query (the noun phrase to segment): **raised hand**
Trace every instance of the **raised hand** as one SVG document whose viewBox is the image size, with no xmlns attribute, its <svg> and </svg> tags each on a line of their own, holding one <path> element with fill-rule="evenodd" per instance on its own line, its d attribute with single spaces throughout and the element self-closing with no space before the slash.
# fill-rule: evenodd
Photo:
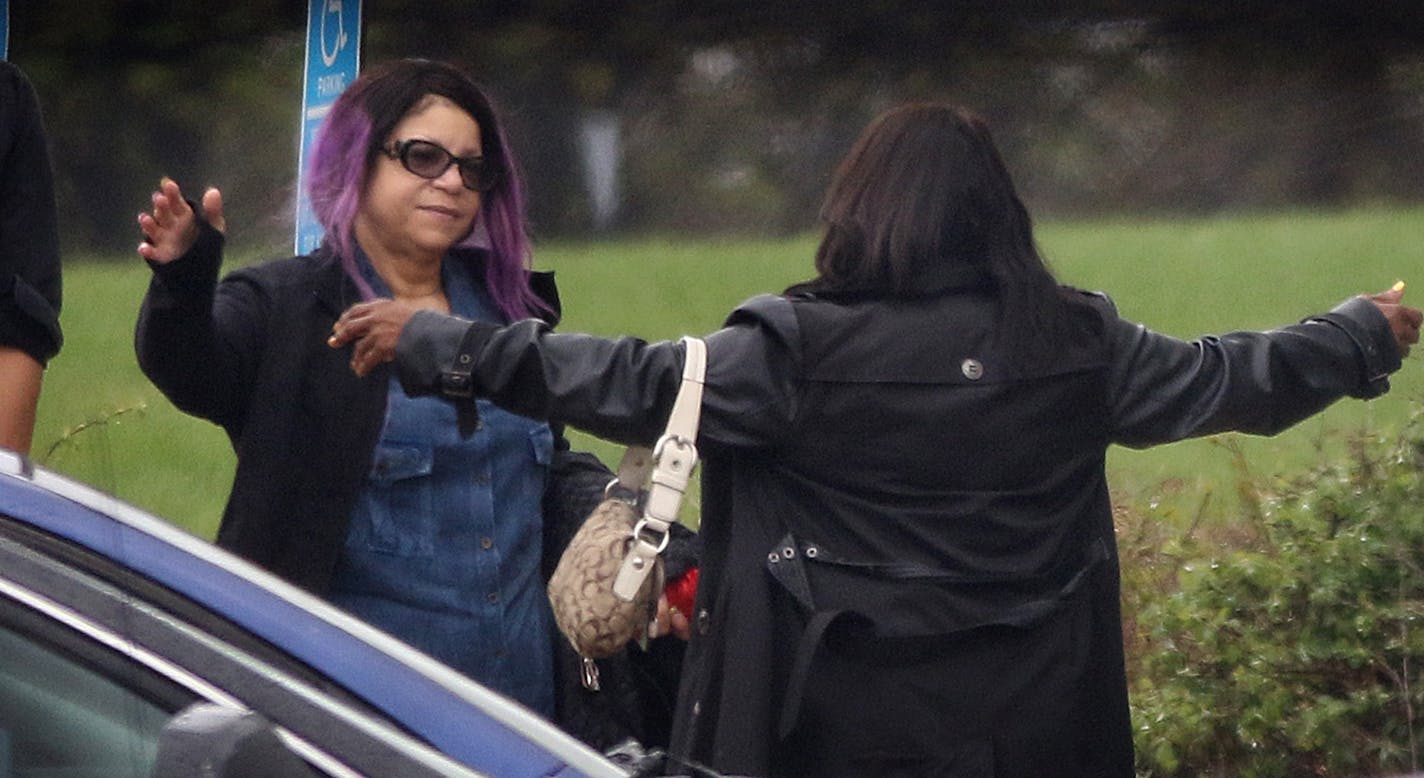
<svg viewBox="0 0 1424 778">
<path fill-rule="evenodd" d="M 1363 295 L 1368 299 L 1374 302 L 1389 322 L 1392 332 L 1396 339 L 1401 358 L 1409 355 L 1411 346 L 1419 342 L 1421 322 L 1424 316 L 1419 309 L 1403 305 L 1401 301 L 1404 294 L 1404 282 L 1398 282 L 1388 290 L 1372 295 Z"/>
<path fill-rule="evenodd" d="M 182 256 L 192 247 L 198 236 L 197 216 L 182 195 L 179 184 L 165 176 L 160 182 L 159 189 L 152 194 L 152 213 L 139 213 L 138 222 L 145 239 L 137 248 L 137 253 L 146 260 L 161 264 L 169 262 Z M 220 190 L 209 187 L 203 194 L 201 205 L 205 220 L 220 232 L 226 231 Z"/>
</svg>

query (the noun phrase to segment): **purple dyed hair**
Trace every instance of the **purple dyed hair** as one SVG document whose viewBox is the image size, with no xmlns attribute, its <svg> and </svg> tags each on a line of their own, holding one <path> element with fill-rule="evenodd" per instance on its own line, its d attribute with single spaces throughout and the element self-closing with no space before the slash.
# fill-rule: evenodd
<svg viewBox="0 0 1424 778">
<path fill-rule="evenodd" d="M 488 237 L 489 261 L 485 263 L 485 284 L 492 299 L 509 321 L 529 317 L 549 309 L 533 292 L 527 279 L 532 250 L 525 227 L 525 200 L 517 164 L 488 98 L 466 75 L 451 65 L 430 60 L 402 59 L 375 66 L 358 77 L 335 101 L 317 136 L 308 168 L 308 192 L 313 210 L 342 266 L 367 300 L 375 293 L 357 270 L 354 222 L 381 143 L 400 121 L 430 95 L 445 97 L 470 114 L 480 127 L 482 155 L 500 171 L 494 188 L 482 193 L 480 213 L 470 234 L 458 245 L 471 247 L 480 245 L 480 225 Z"/>
</svg>

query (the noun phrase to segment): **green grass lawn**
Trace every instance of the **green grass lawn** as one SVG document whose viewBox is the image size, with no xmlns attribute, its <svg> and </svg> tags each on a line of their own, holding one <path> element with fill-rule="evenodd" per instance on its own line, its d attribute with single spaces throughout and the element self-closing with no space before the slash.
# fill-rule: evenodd
<svg viewBox="0 0 1424 778">
<path fill-rule="evenodd" d="M 1399 277 L 1416 285 L 1415 304 L 1424 293 L 1424 266 L 1419 247 L 1424 230 L 1424 209 L 1376 209 L 1335 213 L 1291 213 L 1196 220 L 1083 221 L 1040 225 L 1039 243 L 1054 269 L 1066 283 L 1110 292 L 1124 315 L 1157 330 L 1182 337 L 1284 324 L 1328 308 L 1352 293 L 1382 290 Z M 67 345 L 47 373 L 33 453 L 46 464 L 211 537 L 231 481 L 232 455 L 220 429 L 177 412 L 139 373 L 132 349 L 133 325 L 149 272 L 138 258 L 66 258 L 64 325 Z M 539 245 L 535 264 L 558 274 L 565 312 L 564 330 L 660 339 L 713 331 L 736 303 L 759 292 L 777 291 L 810 275 L 814 237 L 786 239 L 636 239 Z M 1112 484 L 1124 500 L 1158 501 L 1194 513 L 1205 503 L 1208 513 L 1228 518 L 1236 498 L 1232 446 L 1238 446 L 1253 472 L 1264 477 L 1303 473 L 1324 456 L 1337 456 L 1350 431 L 1396 427 L 1424 394 L 1417 354 L 1395 378 L 1392 395 L 1370 403 L 1347 401 L 1271 440 L 1231 435 L 1140 452 L 1115 450 L 1109 461 Z M 616 462 L 618 447 L 576 435 L 576 443 Z"/>
</svg>

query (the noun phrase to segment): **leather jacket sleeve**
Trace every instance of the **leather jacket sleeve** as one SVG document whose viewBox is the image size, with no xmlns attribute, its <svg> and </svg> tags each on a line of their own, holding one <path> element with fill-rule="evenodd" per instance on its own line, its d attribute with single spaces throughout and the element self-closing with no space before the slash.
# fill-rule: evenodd
<svg viewBox="0 0 1424 778">
<path fill-rule="evenodd" d="M 1108 386 L 1113 442 L 1140 447 L 1232 430 L 1264 435 L 1275 434 L 1316 413 L 1345 395 L 1366 399 L 1388 392 L 1388 377 L 1401 363 L 1386 320 L 1371 301 L 1354 297 L 1325 314 L 1308 318 L 1301 323 L 1264 332 L 1236 332 L 1189 342 L 1166 336 L 1110 315 L 1106 317 L 1111 361 Z"/>
<path fill-rule="evenodd" d="M 452 395 L 450 375 L 459 364 L 467 365 L 472 392 L 518 414 L 541 419 L 554 418 L 602 438 L 627 444 L 651 445 L 662 433 L 680 382 L 685 350 L 679 340 L 651 343 L 632 337 L 609 339 L 586 335 L 553 333 L 548 325 L 533 318 L 502 327 L 420 310 L 407 322 L 397 347 L 397 370 L 406 393 Z M 798 364 L 796 318 L 785 298 L 765 294 L 742 305 L 729 318 L 725 327 L 705 337 L 709 354 L 700 438 L 704 443 L 754 447 L 773 444 L 788 429 L 795 410 L 795 393 L 791 387 Z"/>
<path fill-rule="evenodd" d="M 555 418 L 605 439 L 628 444 L 650 445 L 663 431 L 680 379 L 684 350 L 679 342 L 650 343 L 631 337 L 612 339 L 552 332 L 547 322 L 528 318 L 504 327 L 420 310 L 406 324 L 397 347 L 397 372 L 408 395 L 433 394 L 460 396 L 450 390 L 459 365 L 467 365 L 473 393 L 522 416 L 545 420 Z"/>
</svg>

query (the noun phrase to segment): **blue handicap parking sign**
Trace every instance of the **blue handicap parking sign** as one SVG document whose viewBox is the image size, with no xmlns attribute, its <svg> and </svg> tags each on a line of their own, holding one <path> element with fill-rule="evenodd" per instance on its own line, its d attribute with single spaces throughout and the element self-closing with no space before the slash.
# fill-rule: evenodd
<svg viewBox="0 0 1424 778">
<path fill-rule="evenodd" d="M 322 229 L 311 209 L 306 183 L 307 163 L 319 129 L 333 102 L 355 78 L 359 70 L 361 0 L 311 0 L 309 7 L 299 160 L 295 247 L 298 254 L 308 253 L 320 245 Z"/>
</svg>

